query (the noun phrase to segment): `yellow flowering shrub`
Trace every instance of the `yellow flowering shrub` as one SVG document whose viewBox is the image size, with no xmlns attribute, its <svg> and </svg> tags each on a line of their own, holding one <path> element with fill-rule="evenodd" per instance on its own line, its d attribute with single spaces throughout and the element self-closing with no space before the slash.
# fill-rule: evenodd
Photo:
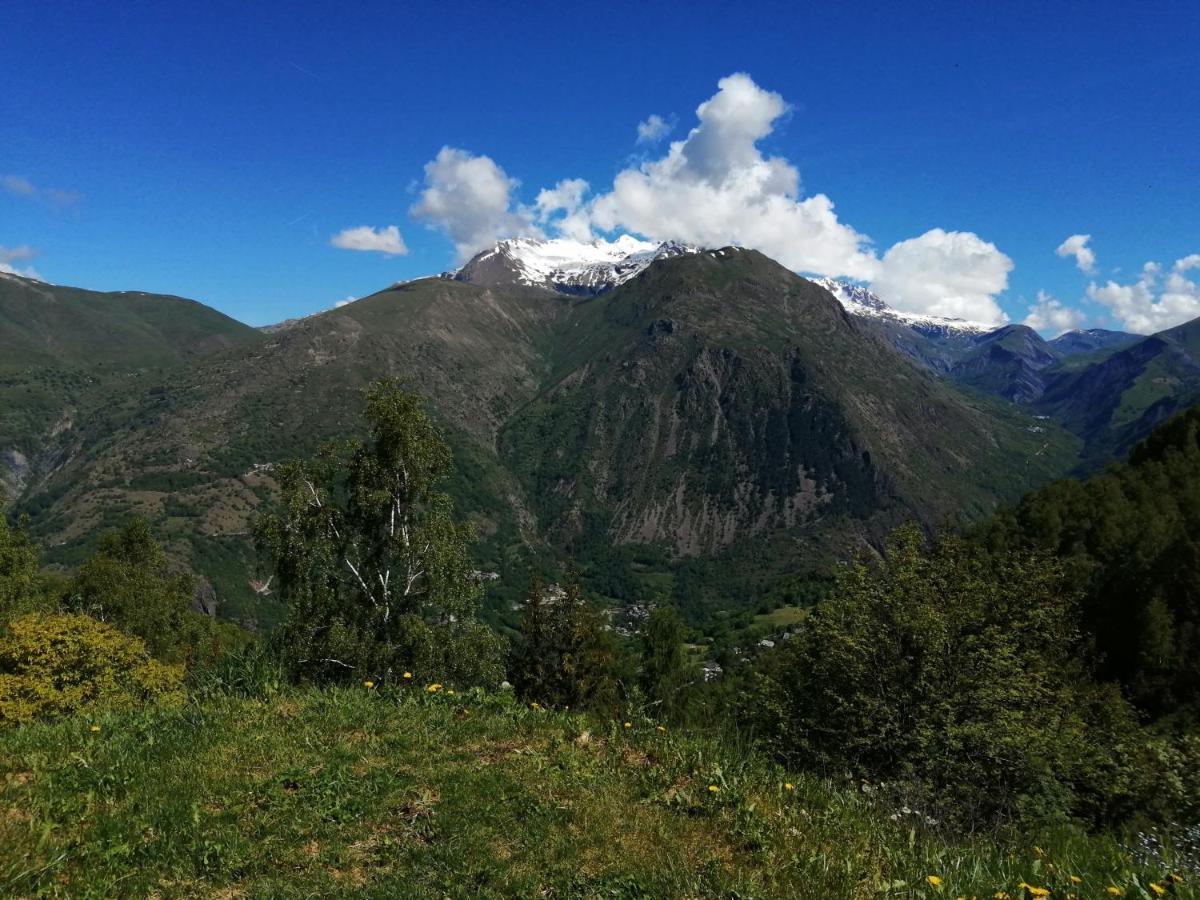
<svg viewBox="0 0 1200 900">
<path fill-rule="evenodd" d="M 183 667 L 160 663 L 149 656 L 144 642 L 90 617 L 74 614 L 30 614 L 11 621 L 0 638 L 0 724 L 14 724 L 45 717 L 70 714 L 91 705 L 130 706 L 153 700 L 176 701 L 182 698 Z"/>
</svg>

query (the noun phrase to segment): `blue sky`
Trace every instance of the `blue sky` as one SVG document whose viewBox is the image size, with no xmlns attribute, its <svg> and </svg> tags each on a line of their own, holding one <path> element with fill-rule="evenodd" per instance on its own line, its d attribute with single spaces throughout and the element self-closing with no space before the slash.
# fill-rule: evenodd
<svg viewBox="0 0 1200 900">
<path fill-rule="evenodd" d="M 1039 323 L 1048 333 L 1074 323 L 1153 330 L 1200 314 L 1200 79 L 1198 4 L 794 4 L 476 4 L 61 4 L 44 1 L 6 7 L 0 48 L 0 263 L 54 282 L 107 290 L 135 289 L 192 296 L 254 325 L 307 314 L 400 280 L 451 268 L 466 244 L 488 231 L 531 229 L 553 235 L 572 213 L 599 234 L 668 228 L 760 245 L 794 267 L 862 278 L 904 309 L 978 316 L 993 310 L 1021 322 L 1044 291 Z M 333 235 L 358 226 L 396 227 L 407 253 L 354 252 L 331 245 Z M 534 207 L 539 190 L 583 178 L 590 186 L 575 208 L 544 214 Z M 1090 235 L 1091 273 L 1054 251 L 1071 235 Z M 472 171 L 505 197 L 443 190 Z M 638 128 L 653 113 L 675 127 L 657 142 L 638 142 Z M 671 152 L 698 125 L 697 106 L 713 98 L 702 138 Z M 453 207 L 474 197 L 506 203 L 503 215 Z M 647 205 L 613 186 L 619 174 Z M 432 176 L 425 167 L 453 147 Z M 442 177 L 440 203 L 425 202 Z"/>
</svg>

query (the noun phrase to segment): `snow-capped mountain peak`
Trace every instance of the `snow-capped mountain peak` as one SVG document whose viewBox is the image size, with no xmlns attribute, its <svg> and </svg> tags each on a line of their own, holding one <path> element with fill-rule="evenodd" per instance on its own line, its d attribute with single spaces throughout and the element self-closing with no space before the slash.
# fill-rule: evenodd
<svg viewBox="0 0 1200 900">
<path fill-rule="evenodd" d="M 843 281 L 827 278 L 820 278 L 813 281 L 831 293 L 849 313 L 860 317 L 878 319 L 905 326 L 928 336 L 977 335 L 991 332 L 996 326 L 961 319 L 903 312 L 893 309 L 877 295 L 866 288 Z"/>
<path fill-rule="evenodd" d="M 654 243 L 623 235 L 613 241 L 581 242 L 563 238 L 544 240 L 529 238 L 515 238 L 498 241 L 493 247 L 478 254 L 452 275 L 455 279 L 484 284 L 515 283 L 544 288 L 570 294 L 593 295 L 606 291 L 635 277 L 658 259 L 700 252 L 698 248 L 674 242 Z"/>
</svg>

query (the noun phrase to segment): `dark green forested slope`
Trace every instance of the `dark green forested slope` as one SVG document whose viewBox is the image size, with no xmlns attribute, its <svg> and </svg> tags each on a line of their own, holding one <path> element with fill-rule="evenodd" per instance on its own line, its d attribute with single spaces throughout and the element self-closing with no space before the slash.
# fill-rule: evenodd
<svg viewBox="0 0 1200 900">
<path fill-rule="evenodd" d="M 1194 408 L 1170 420 L 1134 449 L 1128 461 L 1086 481 L 1063 480 L 1036 491 L 980 528 L 978 537 L 994 550 L 1018 547 L 1049 550 L 1061 557 L 1084 592 L 1083 621 L 1085 629 L 1095 635 L 1102 677 L 1118 680 L 1140 707 L 1155 714 L 1200 704 L 1200 408 Z"/>
</svg>

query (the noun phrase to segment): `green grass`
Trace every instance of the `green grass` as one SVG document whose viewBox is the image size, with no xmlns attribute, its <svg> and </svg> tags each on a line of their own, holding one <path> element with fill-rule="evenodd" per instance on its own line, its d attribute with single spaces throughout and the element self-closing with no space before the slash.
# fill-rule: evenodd
<svg viewBox="0 0 1200 900">
<path fill-rule="evenodd" d="M 794 606 L 782 606 L 768 613 L 756 615 L 753 621 L 757 624 L 769 626 L 774 629 L 790 628 L 803 622 L 811 612 L 811 608 Z"/>
<path fill-rule="evenodd" d="M 1018 895 L 1021 881 L 1052 888 L 1055 896 L 1096 896 L 1110 883 L 1129 889 L 1127 896 L 1149 896 L 1142 887 L 1166 871 L 1137 869 L 1114 841 L 1063 830 L 1048 834 L 952 841 L 889 816 L 890 810 L 863 791 L 784 773 L 752 754 L 642 721 L 597 723 L 575 714 L 528 709 L 501 694 L 428 695 L 418 687 L 393 692 L 358 689 L 285 691 L 263 700 L 220 695 L 176 709 L 152 708 L 18 728 L 0 734 L 0 894 L 7 896 L 305 897 L 324 896 L 407 897 L 916 897 Z M 940 891 L 925 882 L 930 874 L 944 879 Z M 1193 896 L 1189 877 L 1175 895 Z M 1082 887 L 1070 887 L 1069 875 L 1083 877 Z"/>
</svg>

